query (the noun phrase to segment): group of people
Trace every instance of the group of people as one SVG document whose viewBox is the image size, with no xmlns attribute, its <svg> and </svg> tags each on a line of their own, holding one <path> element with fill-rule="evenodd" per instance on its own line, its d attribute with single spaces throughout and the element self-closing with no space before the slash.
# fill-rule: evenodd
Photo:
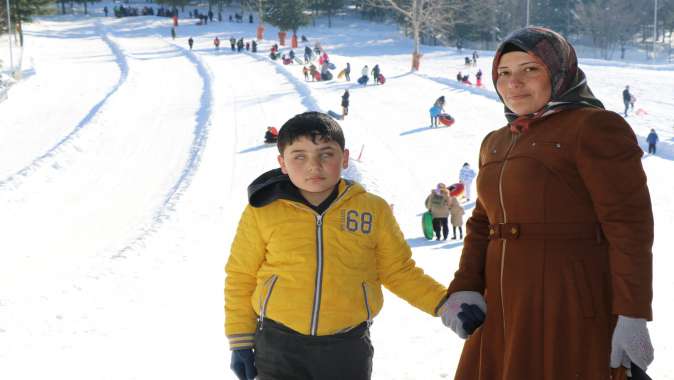
<svg viewBox="0 0 674 380">
<path fill-rule="evenodd" d="M 459 239 L 463 240 L 463 216 L 465 212 L 456 196 L 451 195 L 454 190 L 453 186 L 448 187 L 443 183 L 438 183 L 435 189 L 431 190 L 431 194 L 426 197 L 425 206 L 428 209 L 432 216 L 433 229 L 437 240 L 447 240 L 448 236 L 448 221 L 451 215 L 451 220 L 453 235 L 451 239 L 457 240 L 456 232 L 458 227 L 459 233 Z"/>
<path fill-rule="evenodd" d="M 369 75 L 371 75 L 374 84 L 376 85 L 385 83 L 385 78 L 381 71 L 381 70 L 378 64 L 374 64 L 376 65 L 370 71 L 368 65 L 364 66 L 361 71 L 361 75 L 357 81 L 360 85 L 366 86 L 369 81 Z"/>
<path fill-rule="evenodd" d="M 491 78 L 503 104 L 507 124 L 487 134 L 479 150 L 478 197 L 466 227 L 460 262 L 448 288 L 423 272 L 412 259 L 412 252 L 387 202 L 340 175 L 350 162 L 343 131 L 335 119 L 316 111 L 293 116 L 278 130 L 278 168 L 262 174 L 248 186 L 248 203 L 243 211 L 225 269 L 225 329 L 231 351 L 230 366 L 239 379 L 332 379 L 370 380 L 372 372 L 373 350 L 369 332 L 372 321 L 383 307 L 382 286 L 422 311 L 436 317 L 465 342 L 454 376 L 456 380 L 546 379 L 621 379 L 645 371 L 654 359 L 647 322 L 652 319 L 652 276 L 653 214 L 641 150 L 634 133 L 623 117 L 605 110 L 601 101 L 594 97 L 570 43 L 558 33 L 541 27 L 528 27 L 513 32 L 497 47 Z M 441 199 L 445 193 L 440 185 L 437 194 Z M 516 96 L 526 90 L 530 97 Z"/>
<path fill-rule="evenodd" d="M 464 74 L 460 71 L 459 71 L 456 76 L 457 81 L 464 84 L 471 85 L 473 84 L 470 80 L 470 74 Z M 477 69 L 479 70 L 475 73 L 476 83 L 477 88 L 482 86 L 482 78 L 483 74 L 481 69 Z"/>
<path fill-rule="evenodd" d="M 463 240 L 463 216 L 465 213 L 464 209 L 459 200 L 459 196 L 463 196 L 464 201 L 469 203 L 471 194 L 471 186 L 476 174 L 467 162 L 463 164 L 459 173 L 459 182 L 463 187 L 463 192 L 455 196 L 453 194 L 456 189 L 455 185 L 446 186 L 444 183 L 438 183 L 435 189 L 431 190 L 431 194 L 425 199 L 425 205 L 432 216 L 433 229 L 437 240 L 447 240 L 448 234 L 448 218 L 451 223 L 453 234 L 452 240 L 457 240 L 456 231 L 459 230 L 459 239 Z"/>
</svg>

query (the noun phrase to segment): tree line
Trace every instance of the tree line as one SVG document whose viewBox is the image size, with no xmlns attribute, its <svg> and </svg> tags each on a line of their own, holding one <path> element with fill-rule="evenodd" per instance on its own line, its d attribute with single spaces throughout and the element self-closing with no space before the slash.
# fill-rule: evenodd
<svg viewBox="0 0 674 380">
<path fill-rule="evenodd" d="M 288 32 L 294 32 L 311 23 L 319 16 L 327 16 L 329 28 L 332 23 L 332 18 L 348 9 L 356 10 L 363 18 L 374 20 L 394 20 L 415 42 L 413 55 L 420 55 L 420 44 L 439 44 L 448 45 L 463 41 L 473 44 L 473 48 L 491 48 L 510 32 L 527 24 L 527 14 L 529 24 L 549 27 L 572 39 L 580 40 L 601 50 L 604 58 L 611 58 L 611 54 L 627 44 L 645 44 L 653 42 L 653 15 L 655 0 L 416 0 L 207 0 L 209 9 L 216 8 L 220 11 L 226 6 L 238 6 L 242 9 L 257 13 L 260 23 L 268 23 Z M 68 3 L 84 4 L 85 9 L 90 0 L 10 0 L 12 19 L 12 29 L 21 34 L 21 25 L 35 15 L 42 14 L 51 3 L 55 3 L 64 14 Z M 657 0 L 658 8 L 657 43 L 671 43 L 674 29 L 674 0 Z M 188 5 L 193 6 L 196 2 L 188 0 L 155 0 L 158 4 L 181 9 Z M 5 0 L 0 2 L 0 30 L 7 32 Z"/>
</svg>

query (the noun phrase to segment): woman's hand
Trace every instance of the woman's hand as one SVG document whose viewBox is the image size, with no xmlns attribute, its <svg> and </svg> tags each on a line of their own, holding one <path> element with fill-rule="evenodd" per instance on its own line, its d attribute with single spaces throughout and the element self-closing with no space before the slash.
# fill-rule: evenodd
<svg viewBox="0 0 674 380">
<path fill-rule="evenodd" d="M 610 368 L 617 368 L 620 366 L 627 368 L 631 367 L 631 362 L 645 371 L 652 362 L 654 358 L 654 350 L 652 345 L 647 327 L 647 323 L 645 319 L 628 317 L 620 315 L 613 333 L 610 360 Z"/>
</svg>

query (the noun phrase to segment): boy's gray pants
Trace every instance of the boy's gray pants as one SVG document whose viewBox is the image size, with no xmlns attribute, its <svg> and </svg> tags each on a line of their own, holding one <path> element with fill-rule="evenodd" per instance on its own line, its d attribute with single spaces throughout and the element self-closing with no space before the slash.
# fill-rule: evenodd
<svg viewBox="0 0 674 380">
<path fill-rule="evenodd" d="M 374 351 L 370 339 L 368 323 L 364 322 L 347 332 L 328 336 L 311 336 L 303 335 L 281 324 L 266 318 L 262 324 L 262 328 L 258 327 L 255 337 L 255 363 L 258 373 L 258 380 L 370 380 L 372 369 L 372 360 Z"/>
</svg>

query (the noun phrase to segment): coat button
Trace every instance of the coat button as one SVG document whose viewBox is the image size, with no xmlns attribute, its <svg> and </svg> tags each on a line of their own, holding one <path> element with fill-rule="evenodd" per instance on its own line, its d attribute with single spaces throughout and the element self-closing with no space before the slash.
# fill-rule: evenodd
<svg viewBox="0 0 674 380">
<path fill-rule="evenodd" d="M 512 230 L 510 231 L 512 235 L 516 235 L 518 231 L 517 228 L 514 227 L 510 229 Z"/>
<path fill-rule="evenodd" d="M 495 150 L 494 148 L 491 152 L 492 154 L 496 154 L 497 152 L 496 148 Z"/>
<path fill-rule="evenodd" d="M 531 145 L 533 147 L 537 146 L 536 145 L 536 142 L 532 142 Z"/>
<path fill-rule="evenodd" d="M 561 148 L 561 144 L 557 143 L 556 146 L 556 148 Z"/>
<path fill-rule="evenodd" d="M 495 230 L 490 228 L 489 235 L 492 236 L 495 234 Z"/>
</svg>

